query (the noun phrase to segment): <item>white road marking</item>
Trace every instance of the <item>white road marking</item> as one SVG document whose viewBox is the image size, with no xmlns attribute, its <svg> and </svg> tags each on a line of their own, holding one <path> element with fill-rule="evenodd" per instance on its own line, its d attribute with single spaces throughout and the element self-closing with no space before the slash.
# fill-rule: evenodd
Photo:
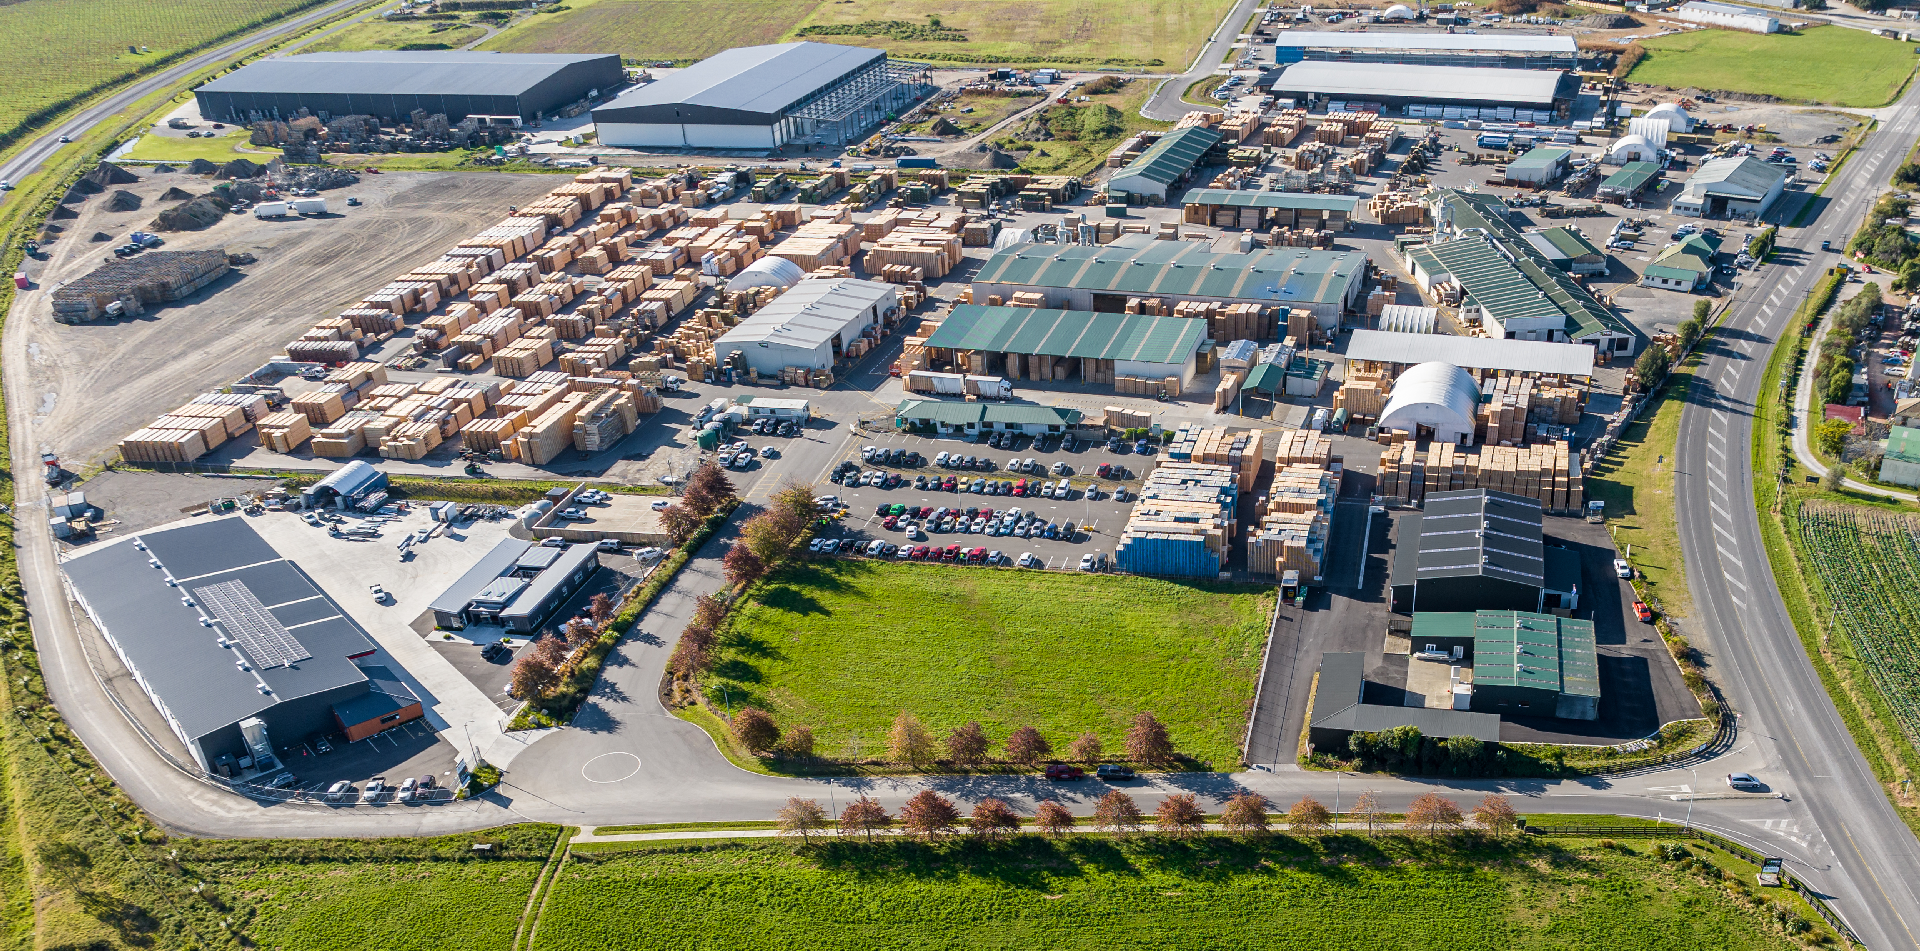
<svg viewBox="0 0 1920 951">
<path fill-rule="evenodd" d="M 1708 452 L 1720 457 L 1723 461 L 1725 458 L 1725 454 L 1724 450 L 1720 448 L 1718 444 L 1714 442 L 1709 442 L 1706 447 Z"/>
<path fill-rule="evenodd" d="M 1749 590 L 1744 583 L 1736 579 L 1729 573 L 1723 570 L 1722 574 L 1724 579 L 1738 587 L 1744 592 Z"/>
<path fill-rule="evenodd" d="M 1709 499 L 1709 504 L 1712 509 L 1722 515 L 1730 519 L 1730 514 L 1711 499 Z"/>
<path fill-rule="evenodd" d="M 1735 565 L 1744 569 L 1744 563 L 1725 548 L 1720 546 L 1715 546 L 1720 555 L 1727 560 L 1733 562 Z"/>
<path fill-rule="evenodd" d="M 1737 543 L 1737 539 L 1726 529 L 1716 522 L 1712 524 L 1714 531 Z"/>
<path fill-rule="evenodd" d="M 1728 598 L 1740 608 L 1743 609 L 1747 606 L 1745 602 L 1729 593 Z"/>
</svg>

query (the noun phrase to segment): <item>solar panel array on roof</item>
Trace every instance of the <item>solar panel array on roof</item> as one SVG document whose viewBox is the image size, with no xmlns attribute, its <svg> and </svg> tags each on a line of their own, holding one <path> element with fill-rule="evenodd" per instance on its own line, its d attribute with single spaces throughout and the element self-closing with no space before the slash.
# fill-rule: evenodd
<svg viewBox="0 0 1920 951">
<path fill-rule="evenodd" d="M 1292 64 L 1272 83 L 1275 94 L 1295 93 L 1324 95 L 1335 98 L 1502 104 L 1549 106 L 1556 100 L 1564 73 L 1553 70 L 1515 70 L 1492 68 L 1308 61 Z"/>
<path fill-rule="evenodd" d="M 238 581 L 227 581 L 194 589 L 195 596 L 213 613 L 227 633 L 239 643 L 257 667 L 264 669 L 287 666 L 311 658 L 311 654 L 279 621 L 244 584 Z"/>
</svg>

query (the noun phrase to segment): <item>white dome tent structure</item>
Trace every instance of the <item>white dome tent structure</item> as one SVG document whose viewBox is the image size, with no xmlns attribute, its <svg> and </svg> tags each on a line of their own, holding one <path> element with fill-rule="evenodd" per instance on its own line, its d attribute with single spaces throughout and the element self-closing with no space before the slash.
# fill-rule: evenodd
<svg viewBox="0 0 1920 951">
<path fill-rule="evenodd" d="M 798 265 L 785 258 L 769 256 L 755 261 L 732 277 L 726 285 L 726 291 L 735 292 L 769 286 L 787 289 L 799 283 L 805 275 Z"/>
<path fill-rule="evenodd" d="M 1427 362 L 1409 368 L 1394 381 L 1388 400 L 1378 422 L 1379 428 L 1405 431 L 1418 438 L 1430 432 L 1432 440 L 1452 442 L 1470 441 L 1475 433 L 1474 413 L 1478 405 L 1480 388 L 1468 372 L 1454 365 L 1441 362 Z"/>
<path fill-rule="evenodd" d="M 1665 119 L 1673 133 L 1691 133 L 1694 120 L 1676 103 L 1669 102 L 1656 105 L 1643 117 L 1650 119 Z"/>
<path fill-rule="evenodd" d="M 1608 148 L 1605 161 L 1612 165 L 1622 165 L 1635 161 L 1658 162 L 1659 158 L 1657 151 L 1644 135 L 1630 134 L 1619 139 Z"/>
<path fill-rule="evenodd" d="M 1393 4 L 1380 14 L 1379 20 L 1412 20 L 1417 18 L 1417 13 L 1411 8 L 1403 4 Z"/>
</svg>

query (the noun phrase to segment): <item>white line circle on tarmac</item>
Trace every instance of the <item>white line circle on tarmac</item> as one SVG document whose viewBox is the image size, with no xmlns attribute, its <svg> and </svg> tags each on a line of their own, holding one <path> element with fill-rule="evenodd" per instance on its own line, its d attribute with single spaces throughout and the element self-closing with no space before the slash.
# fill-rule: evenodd
<svg viewBox="0 0 1920 951">
<path fill-rule="evenodd" d="M 582 771 L 583 778 L 590 782 L 600 784 L 608 784 L 620 782 L 638 773 L 641 767 L 640 758 L 634 754 L 622 751 L 601 754 L 590 759 L 583 764 Z M 609 778 L 594 778 L 594 764 L 606 759 L 624 757 L 632 761 L 632 768 L 624 774 Z M 620 761 L 616 759 L 606 765 L 609 772 L 619 769 Z"/>
</svg>

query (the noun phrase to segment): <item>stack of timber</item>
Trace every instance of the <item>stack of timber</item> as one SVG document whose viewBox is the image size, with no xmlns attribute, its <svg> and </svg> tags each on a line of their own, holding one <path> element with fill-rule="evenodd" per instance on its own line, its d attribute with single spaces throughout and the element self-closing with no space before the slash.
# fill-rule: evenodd
<svg viewBox="0 0 1920 951">
<path fill-rule="evenodd" d="M 610 448 L 637 427 L 640 410 L 633 393 L 622 389 L 604 387 L 591 391 L 576 413 L 572 426 L 572 441 L 575 449 L 582 452 L 595 452 Z"/>
<path fill-rule="evenodd" d="M 1162 463 L 1189 463 L 1222 466 L 1234 472 L 1239 492 L 1250 491 L 1258 477 L 1263 457 L 1263 438 L 1260 430 L 1233 432 L 1224 427 L 1199 425 L 1189 423 L 1180 425 L 1160 456 Z"/>
<path fill-rule="evenodd" d="M 1330 439 L 1314 431 L 1302 429 L 1285 430 L 1275 438 L 1276 467 L 1303 466 L 1327 469 L 1332 463 L 1332 443 Z"/>
<path fill-rule="evenodd" d="M 311 423 L 306 415 L 296 412 L 280 412 L 270 414 L 262 418 L 258 424 L 261 444 L 270 451 L 284 454 L 294 452 L 312 436 Z"/>
<path fill-rule="evenodd" d="M 1338 479 L 1328 470 L 1308 465 L 1288 465 L 1279 467 L 1268 493 L 1268 504 L 1257 525 L 1250 530 L 1248 541 L 1249 570 L 1257 574 L 1278 577 L 1290 570 L 1298 571 L 1303 580 L 1318 580 L 1322 578 L 1331 518 L 1338 489 Z"/>
<path fill-rule="evenodd" d="M 1156 467 L 1147 477 L 1114 551 L 1116 563 L 1122 570 L 1138 574 L 1215 578 L 1225 564 L 1234 532 L 1238 477 L 1226 466 L 1173 462 Z"/>
</svg>

